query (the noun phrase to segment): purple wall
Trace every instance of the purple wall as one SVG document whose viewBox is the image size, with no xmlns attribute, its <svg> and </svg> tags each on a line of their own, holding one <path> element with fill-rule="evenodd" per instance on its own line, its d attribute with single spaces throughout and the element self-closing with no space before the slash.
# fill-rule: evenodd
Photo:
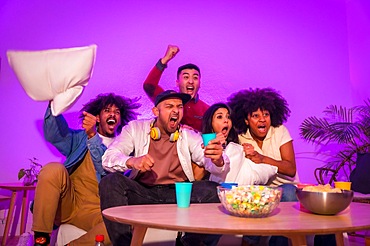
<svg viewBox="0 0 370 246">
<path fill-rule="evenodd" d="M 174 88 L 176 67 L 188 62 L 198 64 L 202 71 L 201 97 L 210 104 L 225 100 L 230 94 L 243 88 L 271 86 L 279 90 L 288 101 L 292 112 L 287 125 L 294 139 L 299 174 L 302 182 L 315 182 L 313 175 L 314 168 L 324 163 L 305 159 L 314 148 L 300 139 L 298 128 L 305 117 L 319 115 L 326 106 L 332 104 L 352 106 L 363 102 L 370 95 L 368 67 L 370 28 L 370 3 L 366 0 L 350 0 L 278 1 L 273 0 L 253 1 L 212 1 L 212 4 L 194 0 L 184 1 L 50 1 L 2 0 L 0 4 L 0 46 L 1 68 L 0 76 L 1 128 L 0 182 L 16 182 L 18 169 L 29 166 L 28 158 L 37 157 L 42 164 L 52 161 L 64 161 L 55 149 L 44 141 L 41 131 L 42 121 L 47 102 L 35 102 L 27 96 L 7 63 L 6 51 L 10 49 L 21 50 L 36 50 L 82 46 L 94 43 L 98 45 L 97 57 L 93 76 L 80 99 L 65 115 L 73 127 L 80 128 L 76 113 L 84 103 L 102 92 L 113 92 L 130 96 L 142 96 L 142 117 L 151 116 L 151 104 L 143 92 L 142 83 L 151 68 L 164 53 L 168 44 L 177 44 L 181 51 L 170 64 L 160 83 L 166 88 Z"/>
</svg>

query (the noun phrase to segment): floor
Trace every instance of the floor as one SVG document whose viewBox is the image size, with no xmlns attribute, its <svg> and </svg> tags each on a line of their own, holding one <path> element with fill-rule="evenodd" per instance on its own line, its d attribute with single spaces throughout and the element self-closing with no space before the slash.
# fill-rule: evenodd
<svg viewBox="0 0 370 246">
<path fill-rule="evenodd" d="M 365 241 L 364 238 L 356 237 L 349 236 L 349 246 L 363 246 L 365 245 Z M 6 246 L 17 246 L 19 238 L 20 237 L 14 237 L 12 238 L 8 238 L 8 241 Z M 174 244 L 173 242 L 169 242 L 164 244 L 162 243 L 153 243 L 143 244 L 146 246 L 174 246 Z M 220 246 L 227 246 L 224 244 L 222 242 L 222 240 L 219 245 Z M 0 240 L 2 240 L 2 237 L 0 237 Z M 22 246 L 27 246 L 25 245 L 19 245 Z M 228 246 L 233 246 L 231 245 L 226 245 Z M 369 243 L 368 245 L 370 245 Z"/>
</svg>

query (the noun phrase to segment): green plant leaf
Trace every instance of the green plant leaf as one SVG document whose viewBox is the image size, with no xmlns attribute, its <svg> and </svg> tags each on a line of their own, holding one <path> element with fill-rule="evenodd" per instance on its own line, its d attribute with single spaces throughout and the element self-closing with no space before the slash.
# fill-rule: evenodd
<svg viewBox="0 0 370 246">
<path fill-rule="evenodd" d="M 299 129 L 301 137 L 308 142 L 318 145 L 334 144 L 338 146 L 331 155 L 331 159 L 324 165 L 328 168 L 338 170 L 336 169 L 346 168 L 351 172 L 355 166 L 356 162 L 357 153 L 370 153 L 370 97 L 365 101 L 365 105 L 356 106 L 351 108 L 347 108 L 342 106 L 330 105 L 323 112 L 325 117 L 318 117 L 314 116 L 306 118 L 301 124 Z"/>
<path fill-rule="evenodd" d="M 25 173 L 26 174 L 24 170 L 26 169 L 23 168 L 19 170 L 21 171 L 18 172 L 18 180 L 19 180 L 24 177 Z"/>
<path fill-rule="evenodd" d="M 326 119 L 314 117 L 308 117 L 308 118 L 304 120 L 300 127 L 300 134 L 302 138 L 309 142 L 314 142 L 318 143 L 318 144 L 327 140 L 328 128 L 330 127 L 328 122 Z"/>
</svg>

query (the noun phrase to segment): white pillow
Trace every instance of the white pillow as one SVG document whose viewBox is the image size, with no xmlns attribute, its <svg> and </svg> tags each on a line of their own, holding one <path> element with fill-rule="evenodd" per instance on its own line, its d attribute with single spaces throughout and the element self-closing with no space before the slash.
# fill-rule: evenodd
<svg viewBox="0 0 370 246">
<path fill-rule="evenodd" d="M 52 100 L 51 105 L 52 114 L 56 116 L 62 113 L 71 107 L 76 100 L 80 96 L 92 75 L 96 52 L 97 45 L 90 45 L 90 46 L 70 48 L 35 51 L 8 51 L 7 54 L 9 63 L 26 93 L 34 100 L 39 101 L 48 101 Z"/>
</svg>

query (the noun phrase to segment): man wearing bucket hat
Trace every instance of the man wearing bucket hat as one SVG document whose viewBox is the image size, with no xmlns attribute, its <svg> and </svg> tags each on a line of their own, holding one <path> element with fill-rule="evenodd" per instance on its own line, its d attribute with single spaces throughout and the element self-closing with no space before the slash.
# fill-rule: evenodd
<svg viewBox="0 0 370 246">
<path fill-rule="evenodd" d="M 212 140 L 203 150 L 201 136 L 191 129 L 183 128 L 180 124 L 183 114 L 184 104 L 190 100 L 190 95 L 183 93 L 178 93 L 172 90 L 168 90 L 161 93 L 156 97 L 152 111 L 155 119 L 138 120 L 132 121 L 122 129 L 121 135 L 112 143 L 103 156 L 103 168 L 113 172 L 99 184 L 102 210 L 112 207 L 139 204 L 145 204 L 176 203 L 175 182 L 192 182 L 191 203 L 210 203 L 219 202 L 216 189 L 217 183 L 205 180 L 195 181 L 191 165 L 192 161 L 198 165 L 203 166 L 212 162 L 211 168 L 217 168 L 221 170 L 223 166 L 229 164 L 228 157 L 223 155 L 222 146 L 218 140 Z M 110 221 L 104 218 L 108 233 L 114 245 L 129 245 L 131 241 L 131 230 L 129 225 Z M 184 245 L 199 245 L 199 242 L 185 241 Z M 131 169 L 130 177 L 118 174 Z M 193 239 L 202 240 L 198 233 Z"/>
</svg>

